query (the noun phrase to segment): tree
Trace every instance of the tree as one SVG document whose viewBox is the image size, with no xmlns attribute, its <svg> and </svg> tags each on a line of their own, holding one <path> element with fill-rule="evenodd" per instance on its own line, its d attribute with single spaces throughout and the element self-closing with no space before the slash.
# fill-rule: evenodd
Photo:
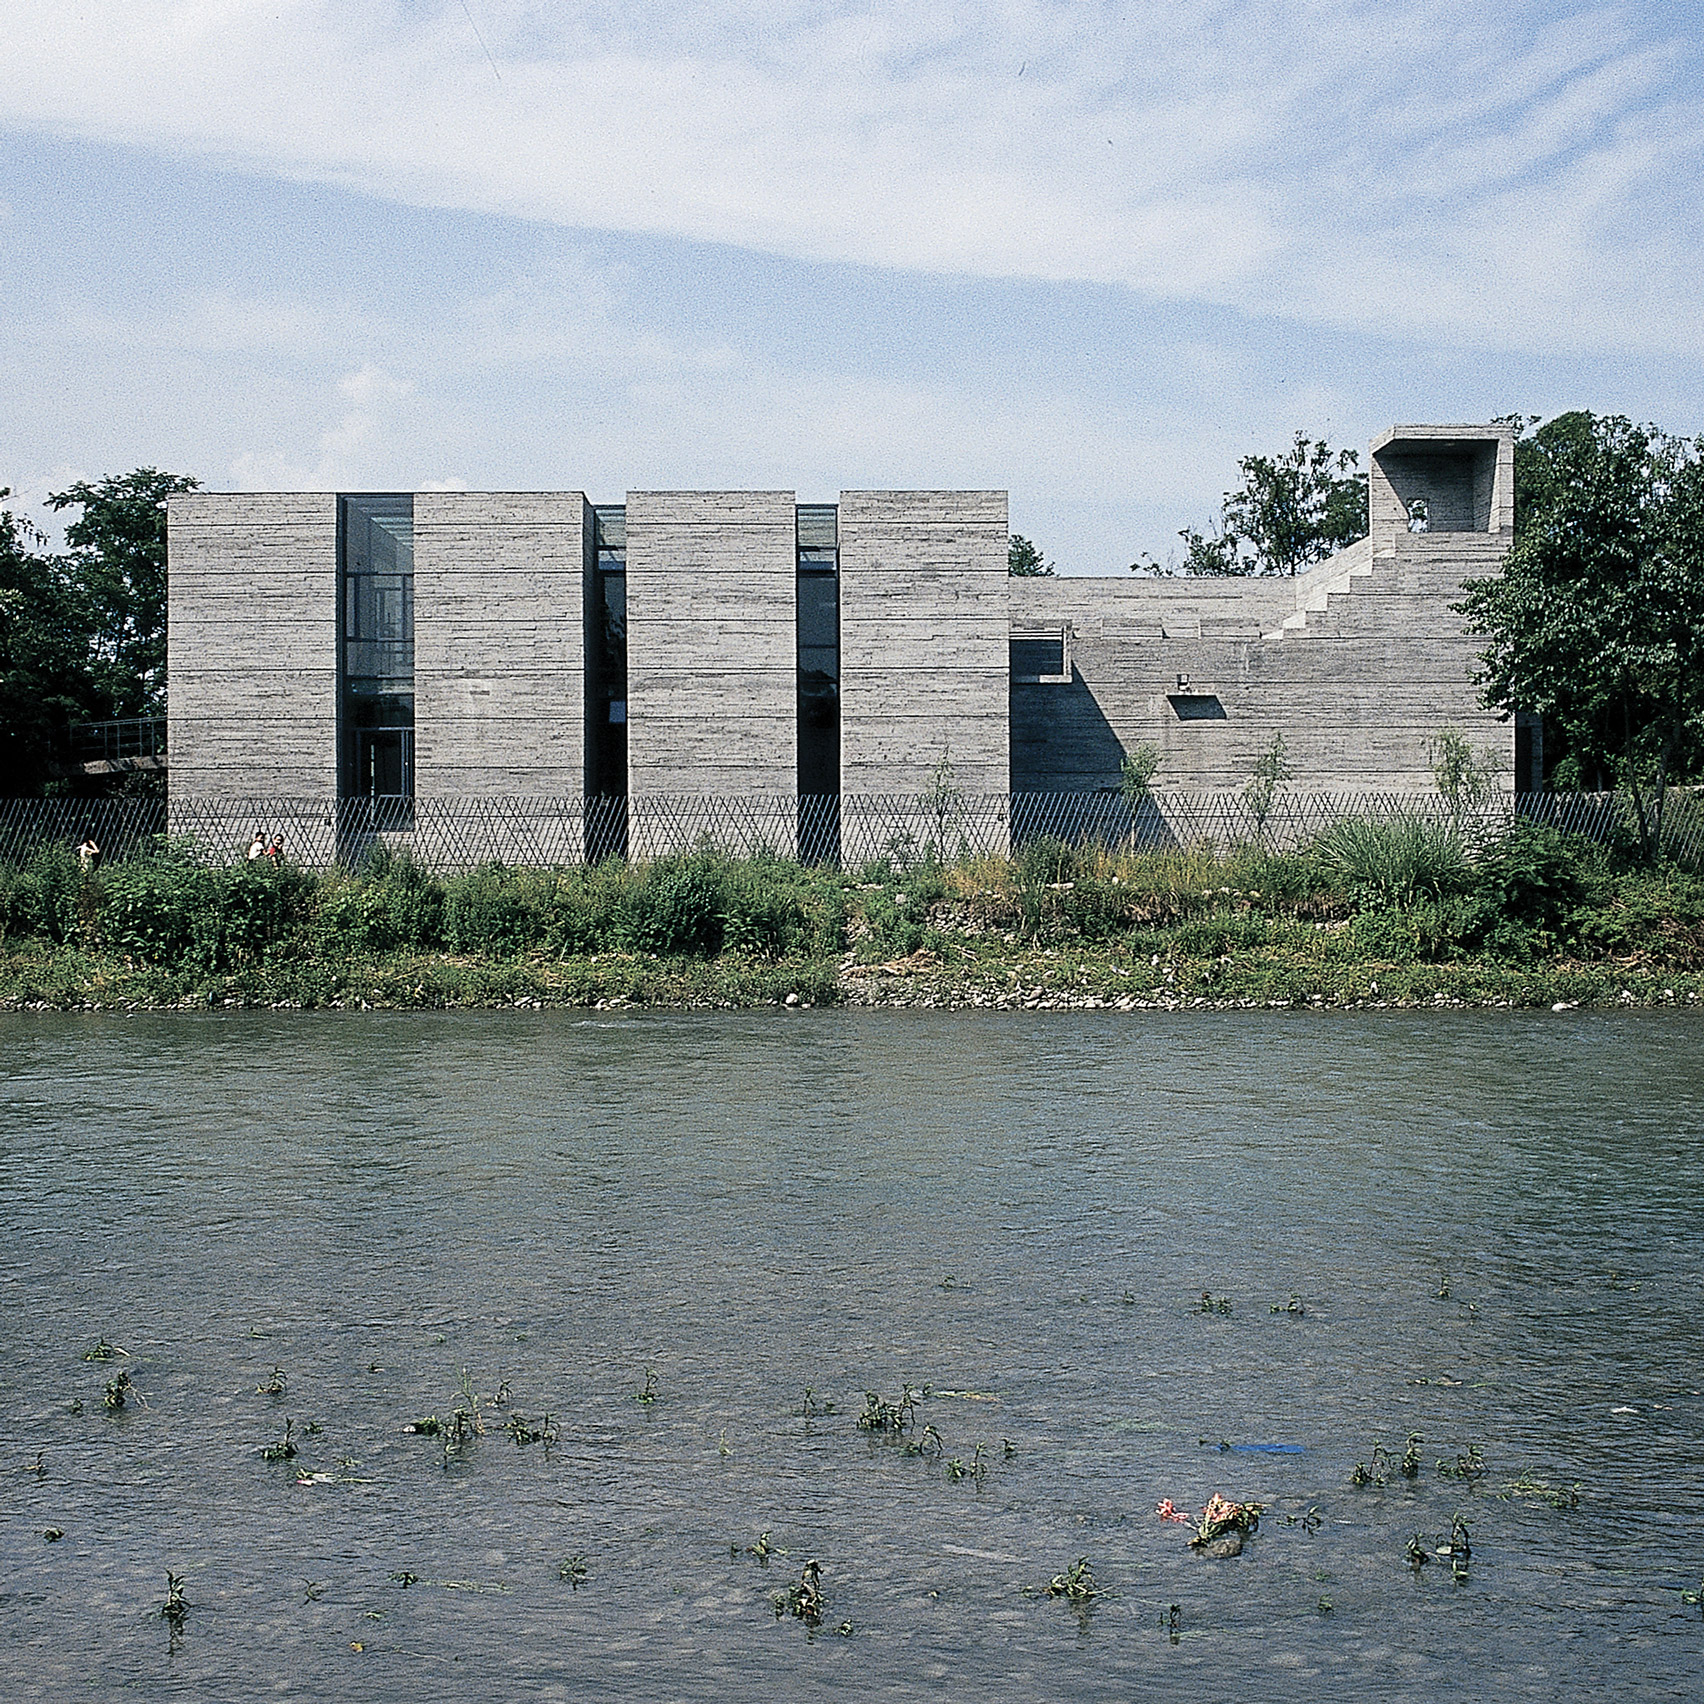
<svg viewBox="0 0 1704 1704">
<path fill-rule="evenodd" d="M 0 797 L 37 794 L 55 770 L 54 754 L 64 748 L 69 722 L 87 715 L 96 693 L 88 671 L 82 600 L 61 559 L 42 553 L 43 535 L 0 507 Z M 0 488 L 0 500 L 11 494 Z"/>
<path fill-rule="evenodd" d="M 1038 547 L 1022 535 L 1013 533 L 1010 537 L 1008 556 L 1009 575 L 1020 577 L 1052 577 L 1055 572 L 1054 564 L 1046 560 Z"/>
<path fill-rule="evenodd" d="M 1517 534 L 1499 577 L 1468 581 L 1458 611 L 1487 642 L 1477 680 L 1487 707 L 1538 712 L 1564 736 L 1569 756 L 1559 780 L 1628 788 L 1641 850 L 1648 858 L 1659 853 L 1667 788 L 1671 781 L 1697 771 L 1704 756 L 1704 441 L 1688 442 L 1625 419 L 1578 412 L 1557 417 L 1532 437 L 1522 456 L 1530 488 L 1517 487 Z"/>
<path fill-rule="evenodd" d="M 142 467 L 130 473 L 76 484 L 47 498 L 55 511 L 78 505 L 83 513 L 66 528 L 66 542 L 71 548 L 70 571 L 85 599 L 91 674 L 114 717 L 163 715 L 166 684 L 166 497 L 199 488 L 199 480 Z"/>
<path fill-rule="evenodd" d="M 1299 429 L 1289 451 L 1277 458 L 1249 454 L 1238 461 L 1244 483 L 1223 497 L 1220 516 L 1205 532 L 1187 526 L 1178 533 L 1186 548 L 1181 572 L 1190 575 L 1292 575 L 1366 535 L 1369 529 L 1367 477 L 1358 471 L 1358 454 L 1352 450 L 1333 451 L 1325 440 L 1311 440 Z M 1154 571 L 1158 565 L 1143 558 L 1132 569 Z"/>
</svg>

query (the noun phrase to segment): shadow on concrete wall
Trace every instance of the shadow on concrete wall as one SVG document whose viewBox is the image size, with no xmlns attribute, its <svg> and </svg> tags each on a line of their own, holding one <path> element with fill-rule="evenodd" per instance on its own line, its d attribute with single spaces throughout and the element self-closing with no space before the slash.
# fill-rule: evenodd
<svg viewBox="0 0 1704 1704">
<path fill-rule="evenodd" d="M 1069 684 L 1014 683 L 1011 690 L 1010 753 L 1012 791 L 1089 792 L 1119 788 L 1124 747 L 1080 673 L 1074 669 Z"/>
<path fill-rule="evenodd" d="M 1070 684 L 1014 683 L 1011 698 L 1012 841 L 1015 848 L 1040 838 L 1056 838 L 1075 845 L 1100 844 L 1111 848 L 1175 846 L 1172 830 L 1151 797 L 1131 805 L 1121 795 L 1121 766 L 1126 750 L 1081 674 L 1074 669 Z"/>
</svg>

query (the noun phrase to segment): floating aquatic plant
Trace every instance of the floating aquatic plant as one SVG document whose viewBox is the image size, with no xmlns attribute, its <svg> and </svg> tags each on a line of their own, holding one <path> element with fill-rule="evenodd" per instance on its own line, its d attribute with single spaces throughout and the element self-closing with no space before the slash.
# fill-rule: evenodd
<svg viewBox="0 0 1704 1704">
<path fill-rule="evenodd" d="M 1373 1485 L 1380 1488 L 1387 1484 L 1391 1469 L 1390 1453 L 1381 1442 L 1375 1439 L 1371 1454 L 1371 1465 L 1357 1461 L 1351 1475 L 1351 1483 L 1357 1486 Z"/>
<path fill-rule="evenodd" d="M 1079 1557 L 1067 1570 L 1052 1577 L 1045 1589 L 1048 1596 L 1065 1598 L 1073 1602 L 1084 1603 L 1096 1597 L 1098 1589 L 1087 1557 Z"/>
<path fill-rule="evenodd" d="M 559 1579 L 566 1583 L 575 1591 L 587 1580 L 589 1571 L 586 1559 L 583 1554 L 576 1554 L 563 1559 L 559 1566 Z"/>
<path fill-rule="evenodd" d="M 1583 1487 L 1579 1481 L 1569 1485 L 1553 1485 L 1524 1473 L 1519 1478 L 1505 1486 L 1498 1494 L 1503 1499 L 1514 1497 L 1542 1500 L 1558 1510 L 1571 1511 L 1579 1509 Z"/>
<path fill-rule="evenodd" d="M 1420 1446 L 1424 1440 L 1419 1434 L 1409 1434 L 1406 1440 L 1405 1452 L 1398 1465 L 1398 1472 L 1405 1478 L 1411 1480 L 1417 1478 L 1421 1467 Z"/>
<path fill-rule="evenodd" d="M 56 1527 L 49 1527 L 44 1530 L 43 1537 L 47 1542 L 55 1542 L 64 1537 L 64 1529 Z"/>
<path fill-rule="evenodd" d="M 255 1393 L 276 1396 L 285 1395 L 287 1384 L 287 1377 L 281 1366 L 275 1365 L 266 1381 L 255 1387 Z"/>
<path fill-rule="evenodd" d="M 820 1567 L 816 1559 L 805 1561 L 799 1581 L 784 1593 L 775 1593 L 771 1600 L 776 1620 L 790 1613 L 813 1627 L 820 1624 L 823 1602 Z"/>
<path fill-rule="evenodd" d="M 1451 1531 L 1447 1543 L 1438 1546 L 1436 1554 L 1446 1557 L 1450 1561 L 1452 1577 L 1458 1585 L 1469 1580 L 1469 1565 L 1471 1554 L 1470 1533 L 1459 1510 L 1453 1517 Z"/>
<path fill-rule="evenodd" d="M 133 1397 L 141 1404 L 141 1396 L 134 1386 L 128 1371 L 121 1369 L 114 1378 L 106 1384 L 103 1396 L 104 1403 L 107 1409 L 116 1412 L 124 1409 L 129 1398 Z"/>
<path fill-rule="evenodd" d="M 128 1351 L 111 1343 L 102 1335 L 83 1352 L 82 1359 L 86 1362 L 104 1362 L 117 1357 L 128 1357 Z"/>
<path fill-rule="evenodd" d="M 647 1366 L 645 1373 L 645 1381 L 642 1389 L 634 1393 L 633 1399 L 642 1405 L 649 1407 L 657 1401 L 656 1378 L 653 1370 Z"/>
<path fill-rule="evenodd" d="M 1443 1477 L 1475 1482 L 1484 1476 L 1485 1468 L 1480 1447 L 1472 1444 L 1465 1452 L 1459 1452 L 1452 1462 L 1440 1457 L 1436 1464 L 1439 1475 Z"/>
<path fill-rule="evenodd" d="M 866 1391 L 864 1408 L 857 1420 L 858 1427 L 869 1432 L 899 1437 L 916 1425 L 916 1406 L 923 1393 L 907 1384 L 903 1386 L 898 1402 L 891 1403 L 873 1391 Z"/>
<path fill-rule="evenodd" d="M 1301 1298 L 1297 1293 L 1291 1292 L 1287 1303 L 1282 1305 L 1274 1303 L 1269 1307 L 1269 1312 L 1273 1314 L 1285 1314 L 1297 1317 L 1305 1317 L 1306 1310 Z"/>
<path fill-rule="evenodd" d="M 536 1424 L 529 1423 L 525 1415 L 517 1411 L 511 1414 L 505 1429 L 519 1447 L 541 1442 L 548 1446 L 557 1441 L 559 1434 L 558 1427 L 549 1413 L 544 1413 Z"/>
<path fill-rule="evenodd" d="M 279 1462 L 293 1459 L 298 1454 L 298 1447 L 294 1440 L 294 1422 L 287 1416 L 285 1422 L 284 1432 L 279 1440 L 264 1447 L 261 1452 L 262 1458 L 269 1462 Z"/>
<path fill-rule="evenodd" d="M 182 1576 L 167 1569 L 167 1595 L 158 1612 L 161 1618 L 166 1621 L 174 1634 L 181 1632 L 191 1605 L 184 1594 Z"/>
<path fill-rule="evenodd" d="M 1232 1300 L 1228 1297 L 1216 1297 L 1207 1291 L 1203 1291 L 1199 1305 L 1195 1311 L 1205 1314 L 1230 1315 L 1233 1310 Z"/>
</svg>

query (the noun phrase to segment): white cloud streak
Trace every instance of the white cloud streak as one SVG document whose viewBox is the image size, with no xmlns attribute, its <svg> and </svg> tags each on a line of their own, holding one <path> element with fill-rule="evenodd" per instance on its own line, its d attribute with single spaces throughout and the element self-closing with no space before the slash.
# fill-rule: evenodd
<svg viewBox="0 0 1704 1704">
<path fill-rule="evenodd" d="M 250 172 L 344 185 L 379 197 L 558 223 L 723 242 L 806 259 L 984 276 L 1108 282 L 1169 298 L 1358 329 L 1540 351 L 1693 350 L 1704 294 L 1695 263 L 1704 232 L 1696 189 L 1704 132 L 1696 43 L 1660 34 L 1647 13 L 1520 0 L 1493 11 L 1466 0 L 1180 0 L 1163 8 L 1050 0 L 765 3 L 531 5 L 449 0 L 12 0 L 0 86 L 0 125 L 184 154 Z"/>
</svg>

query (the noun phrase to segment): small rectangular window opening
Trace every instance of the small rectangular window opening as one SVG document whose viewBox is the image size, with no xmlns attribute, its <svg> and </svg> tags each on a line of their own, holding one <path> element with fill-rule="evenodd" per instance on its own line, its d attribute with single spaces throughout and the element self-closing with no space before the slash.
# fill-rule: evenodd
<svg viewBox="0 0 1704 1704">
<path fill-rule="evenodd" d="M 1203 692 L 1177 692 L 1167 695 L 1174 712 L 1179 720 L 1228 720 L 1225 708 L 1217 695 Z"/>
</svg>

